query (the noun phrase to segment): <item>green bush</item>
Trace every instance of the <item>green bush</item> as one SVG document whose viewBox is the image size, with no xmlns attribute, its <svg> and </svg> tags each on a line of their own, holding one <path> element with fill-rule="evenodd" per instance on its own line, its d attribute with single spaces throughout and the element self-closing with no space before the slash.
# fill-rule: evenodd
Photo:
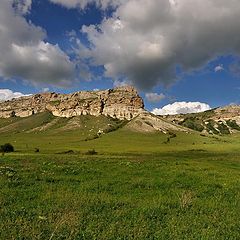
<svg viewBox="0 0 240 240">
<path fill-rule="evenodd" d="M 205 129 L 204 128 L 201 124 L 201 123 L 197 121 L 194 117 L 190 117 L 185 119 L 184 120 L 181 124 L 182 125 L 185 127 L 192 129 L 196 131 L 201 132 Z"/>
<path fill-rule="evenodd" d="M 11 143 L 7 143 L 5 144 L 0 146 L 0 152 L 6 153 L 10 152 L 14 152 L 14 148 L 13 145 L 9 144 Z"/>
<path fill-rule="evenodd" d="M 219 130 L 221 134 L 230 134 L 230 132 L 228 128 L 225 124 L 221 123 L 219 124 L 218 125 L 218 130 Z"/>
<path fill-rule="evenodd" d="M 37 153 L 41 152 L 40 151 L 40 149 L 39 148 L 35 148 L 34 152 Z"/>
<path fill-rule="evenodd" d="M 176 133 L 169 132 L 170 138 L 176 138 L 177 137 Z"/>
<path fill-rule="evenodd" d="M 240 131 L 240 127 L 236 122 L 235 120 L 227 120 L 226 122 L 228 126 L 232 128 L 233 129 Z"/>
<path fill-rule="evenodd" d="M 89 155 L 97 155 L 98 153 L 94 150 L 96 149 L 91 149 L 93 150 L 88 150 L 86 154 Z"/>
<path fill-rule="evenodd" d="M 209 120 L 208 124 L 206 124 L 206 127 L 209 133 L 210 131 L 214 134 L 219 134 L 219 131 L 216 130 L 214 126 L 215 126 L 215 122 L 213 120 Z"/>
</svg>

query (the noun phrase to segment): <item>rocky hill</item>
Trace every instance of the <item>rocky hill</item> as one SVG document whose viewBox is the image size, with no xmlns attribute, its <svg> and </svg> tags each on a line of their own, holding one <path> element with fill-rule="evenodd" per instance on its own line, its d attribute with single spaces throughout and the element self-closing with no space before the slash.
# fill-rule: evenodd
<svg viewBox="0 0 240 240">
<path fill-rule="evenodd" d="M 164 120 L 165 119 L 179 125 L 198 131 L 203 133 L 216 134 L 221 135 L 233 133 L 240 131 L 240 106 L 236 105 L 231 105 L 229 106 L 223 107 L 210 110 L 205 112 L 192 114 L 183 114 L 168 116 L 164 116 Z"/>
<path fill-rule="evenodd" d="M 100 132 L 108 132 L 121 127 L 128 130 L 147 133 L 156 132 L 171 133 L 179 131 L 185 132 L 198 131 L 203 133 L 223 135 L 238 132 L 240 131 L 240 106 L 229 106 L 210 110 L 202 113 L 168 116 L 155 116 L 144 109 L 144 104 L 142 99 L 138 94 L 135 88 L 128 86 L 99 91 L 83 91 L 70 94 L 44 93 L 23 97 L 0 103 L 0 119 L 11 119 L 0 124 L 0 132 L 8 132 L 12 129 L 18 130 L 20 125 L 22 131 L 31 132 L 43 131 L 54 128 L 59 129 L 57 131 L 87 128 L 89 121 L 96 121 L 89 118 L 83 125 L 84 119 L 80 116 L 99 117 L 106 117 L 101 119 L 102 125 L 95 123 L 96 127 L 88 129 L 97 134 Z M 70 120 L 64 122 L 64 118 Z M 121 122 L 113 122 L 114 119 Z M 46 113 L 50 115 L 40 115 Z M 35 121 L 36 125 L 31 123 Z"/>
<path fill-rule="evenodd" d="M 22 131 L 27 133 L 34 132 L 52 131 L 54 129 L 59 132 L 64 131 L 81 130 L 89 133 L 94 136 L 121 128 L 131 131 L 148 133 L 155 132 L 162 132 L 166 134 L 170 132 L 179 131 L 189 132 L 190 130 L 179 125 L 169 122 L 161 117 L 155 116 L 144 109 L 144 104 L 142 99 L 134 88 L 128 86 L 100 91 L 83 91 L 70 94 L 44 93 L 23 97 L 0 103 L 0 119 L 5 120 L 0 122 L 0 133 L 17 132 Z"/>
<path fill-rule="evenodd" d="M 142 99 L 134 88 L 129 86 L 122 87 L 100 91 L 84 91 L 71 94 L 43 93 L 25 97 L 23 97 L 0 103 L 0 118 L 8 118 L 16 116 L 19 117 L 27 117 L 39 113 L 46 112 L 46 111 L 50 112 L 55 116 L 68 118 L 76 116 L 87 115 L 98 116 L 103 115 L 122 120 L 125 119 L 130 120 L 135 117 L 141 112 L 144 111 L 144 104 Z"/>
</svg>

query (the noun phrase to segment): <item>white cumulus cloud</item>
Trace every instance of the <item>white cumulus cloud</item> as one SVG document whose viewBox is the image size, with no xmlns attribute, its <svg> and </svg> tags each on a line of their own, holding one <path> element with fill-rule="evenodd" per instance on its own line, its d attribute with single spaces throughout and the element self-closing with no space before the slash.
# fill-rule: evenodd
<svg viewBox="0 0 240 240">
<path fill-rule="evenodd" d="M 27 96 L 29 95 L 25 95 L 19 92 L 13 92 L 12 90 L 6 89 L 0 89 L 0 101 L 5 101 L 10 100 L 14 98 L 18 98 L 23 96 Z"/>
<path fill-rule="evenodd" d="M 154 93 L 146 93 L 145 96 L 147 100 L 148 101 L 154 103 L 155 103 L 159 102 L 165 98 L 167 97 L 165 95 L 161 93 L 162 94 Z"/>
<path fill-rule="evenodd" d="M 219 65 L 214 68 L 215 73 L 216 72 L 220 72 L 225 70 L 222 64 Z"/>
<path fill-rule="evenodd" d="M 125 79 L 140 88 L 145 90 L 150 89 L 157 84 L 170 85 L 177 80 L 176 71 L 176 66 L 180 67 L 183 73 L 188 73 L 194 70 L 198 70 L 210 61 L 221 55 L 232 53 L 236 54 L 240 54 L 240 34 L 236 34 L 240 31 L 240 2 L 236 0 L 150 0 L 127 0 L 118 2 L 116 9 L 113 14 L 109 17 L 104 18 L 101 24 L 85 26 L 82 27 L 82 32 L 85 33 L 89 41 L 88 56 L 92 58 L 92 65 L 104 66 L 105 70 L 105 75 L 114 79 Z M 87 1 L 75 0 L 71 1 L 61 0 L 50 0 L 67 5 L 77 6 L 77 3 L 84 7 L 91 2 L 99 3 L 99 1 Z M 111 5 L 111 1 L 100 1 Z"/>
<path fill-rule="evenodd" d="M 211 109 L 211 108 L 208 104 L 199 102 L 175 102 L 175 103 L 167 105 L 162 108 L 157 108 L 153 109 L 152 113 L 156 115 L 172 115 L 179 114 L 196 113 L 203 112 Z"/>
<path fill-rule="evenodd" d="M 45 41 L 46 37 L 46 33 L 42 28 L 34 26 L 34 25 L 26 21 L 22 14 L 26 13 L 31 8 L 31 1 L 25 0 L 1 0 L 0 5 L 0 76 L 6 79 L 15 78 L 26 80 L 34 84 L 45 83 L 56 85 L 67 85 L 73 77 L 74 71 L 74 65 L 69 58 L 57 45 L 53 45 Z"/>
</svg>

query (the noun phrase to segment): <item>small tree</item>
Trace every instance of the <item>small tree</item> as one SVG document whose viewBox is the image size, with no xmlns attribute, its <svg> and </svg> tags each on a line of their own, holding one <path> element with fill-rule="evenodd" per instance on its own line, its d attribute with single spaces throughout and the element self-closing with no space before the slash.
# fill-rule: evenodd
<svg viewBox="0 0 240 240">
<path fill-rule="evenodd" d="M 4 153 L 13 152 L 14 152 L 14 148 L 13 145 L 9 144 L 11 143 L 7 143 L 5 144 L 0 146 L 0 152 Z"/>
</svg>

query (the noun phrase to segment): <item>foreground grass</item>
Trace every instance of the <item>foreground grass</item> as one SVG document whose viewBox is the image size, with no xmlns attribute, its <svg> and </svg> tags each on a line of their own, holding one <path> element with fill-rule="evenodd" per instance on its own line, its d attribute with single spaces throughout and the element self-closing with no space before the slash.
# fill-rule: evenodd
<svg viewBox="0 0 240 240">
<path fill-rule="evenodd" d="M 239 223 L 240 199 L 240 161 L 238 152 L 217 152 L 191 149 L 187 151 L 169 152 L 154 154 L 111 155 L 86 156 L 82 155 L 32 154 L 6 155 L 0 158 L 0 239 L 240 239 Z"/>
</svg>

